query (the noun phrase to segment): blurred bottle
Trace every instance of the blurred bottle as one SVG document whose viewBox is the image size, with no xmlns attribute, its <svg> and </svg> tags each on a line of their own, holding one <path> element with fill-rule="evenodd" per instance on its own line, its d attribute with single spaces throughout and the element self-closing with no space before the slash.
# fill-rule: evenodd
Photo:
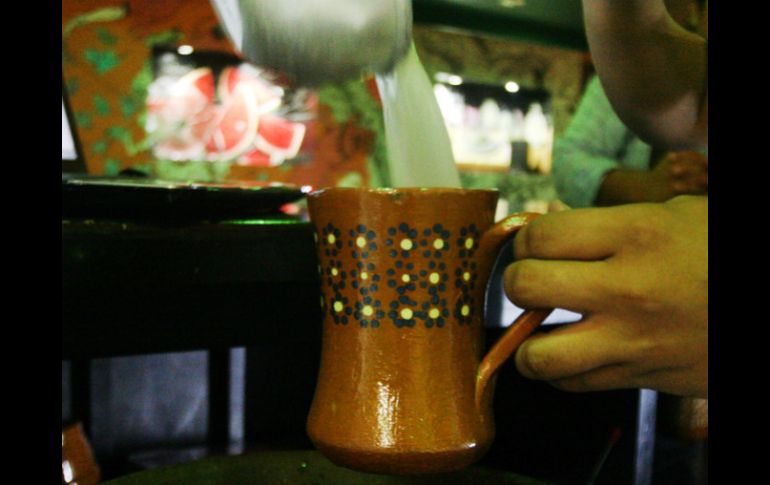
<svg viewBox="0 0 770 485">
<path fill-rule="evenodd" d="M 511 141 L 512 148 L 511 167 L 513 171 L 527 172 L 528 168 L 528 144 L 526 140 L 524 129 L 525 125 L 525 116 L 521 109 L 515 108 L 511 113 L 511 123 L 509 129 L 509 137 Z"/>
<path fill-rule="evenodd" d="M 553 134 L 547 118 L 540 103 L 535 102 L 531 104 L 524 120 L 524 135 L 528 145 L 528 151 L 527 164 L 529 169 L 533 171 L 538 171 L 545 174 L 550 173 L 551 163 L 551 151 Z"/>
</svg>

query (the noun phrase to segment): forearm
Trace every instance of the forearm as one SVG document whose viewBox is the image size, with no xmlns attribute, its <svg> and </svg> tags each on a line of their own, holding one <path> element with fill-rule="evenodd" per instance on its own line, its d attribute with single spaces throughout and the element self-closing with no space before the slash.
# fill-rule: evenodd
<svg viewBox="0 0 770 485">
<path fill-rule="evenodd" d="M 707 60 L 705 39 L 682 28 L 668 15 L 662 0 L 583 0 L 586 32 L 594 64 L 606 93 L 619 117 L 645 141 L 665 148 L 676 149 L 707 146 Z"/>
<path fill-rule="evenodd" d="M 605 176 L 598 190 L 595 202 L 597 206 L 610 206 L 631 203 L 656 201 L 650 191 L 651 182 L 650 184 L 651 173 L 634 170 L 625 170 L 619 169 L 608 172 Z"/>
</svg>

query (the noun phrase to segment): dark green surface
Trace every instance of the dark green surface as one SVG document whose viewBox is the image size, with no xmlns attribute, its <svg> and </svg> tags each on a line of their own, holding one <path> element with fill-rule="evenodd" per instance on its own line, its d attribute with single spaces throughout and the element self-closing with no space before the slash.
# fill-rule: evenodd
<svg viewBox="0 0 770 485">
<path fill-rule="evenodd" d="M 74 219 L 62 218 L 62 358 L 89 358 L 208 349 L 225 349 L 277 341 L 314 341 L 320 338 L 321 314 L 318 293 L 318 266 L 310 223 L 279 218 L 217 223 L 200 222 L 168 224 L 145 221 Z"/>
<path fill-rule="evenodd" d="M 276 451 L 272 452 L 258 452 L 235 456 L 210 458 L 194 462 L 135 473 L 106 482 L 111 485 L 215 485 L 280 484 L 302 485 L 307 484 L 332 484 L 336 485 L 357 484 L 377 485 L 382 484 L 449 484 L 542 485 L 546 483 L 508 472 L 472 467 L 454 473 L 434 476 L 413 477 L 391 476 L 362 473 L 336 466 L 316 451 Z"/>
<path fill-rule="evenodd" d="M 305 195 L 300 188 L 292 185 L 251 182 L 227 183 L 201 182 L 182 182 L 140 177 L 111 177 L 89 176 L 85 177 L 70 177 L 62 179 L 62 216 L 68 218 L 121 219 L 174 223 L 209 220 L 218 221 L 236 218 L 242 219 L 274 217 L 281 214 L 279 209 L 282 205 L 302 199 Z"/>
<path fill-rule="evenodd" d="M 413 0 L 414 23 L 469 31 L 475 34 L 496 36 L 517 42 L 531 43 L 580 50 L 588 50 L 583 23 L 581 0 L 525 0 L 521 6 L 503 7 L 501 0 Z"/>
</svg>

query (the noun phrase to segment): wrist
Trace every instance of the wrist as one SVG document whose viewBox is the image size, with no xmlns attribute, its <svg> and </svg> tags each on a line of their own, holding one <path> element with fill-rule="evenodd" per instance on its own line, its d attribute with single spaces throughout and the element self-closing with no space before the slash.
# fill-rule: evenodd
<svg viewBox="0 0 770 485">
<path fill-rule="evenodd" d="M 654 172 L 631 170 L 615 169 L 606 173 L 597 193 L 596 202 L 596 206 L 607 206 L 641 202 L 650 202 L 656 200 L 659 196 L 657 188 L 658 184 L 654 183 Z"/>
</svg>

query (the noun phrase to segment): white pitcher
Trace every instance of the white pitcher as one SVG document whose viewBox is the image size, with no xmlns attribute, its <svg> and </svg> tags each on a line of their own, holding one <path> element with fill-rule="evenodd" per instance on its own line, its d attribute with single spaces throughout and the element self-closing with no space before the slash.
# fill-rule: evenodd
<svg viewBox="0 0 770 485">
<path fill-rule="evenodd" d="M 288 74 L 300 85 L 313 86 L 328 82 L 341 82 L 368 73 L 388 72 L 407 53 L 412 41 L 412 7 L 410 0 L 210 0 L 222 26 L 236 48 L 251 62 Z"/>
</svg>

